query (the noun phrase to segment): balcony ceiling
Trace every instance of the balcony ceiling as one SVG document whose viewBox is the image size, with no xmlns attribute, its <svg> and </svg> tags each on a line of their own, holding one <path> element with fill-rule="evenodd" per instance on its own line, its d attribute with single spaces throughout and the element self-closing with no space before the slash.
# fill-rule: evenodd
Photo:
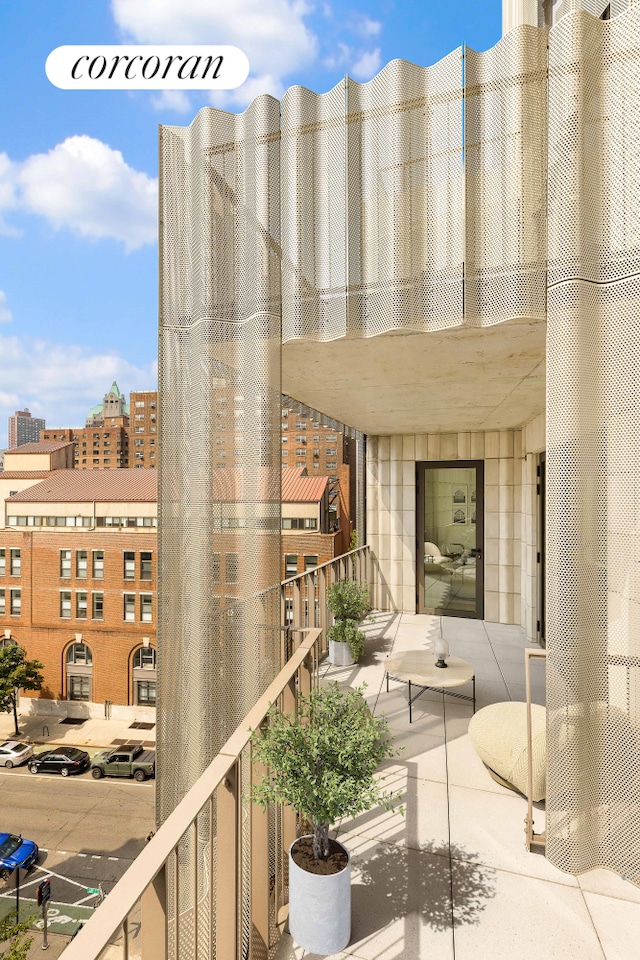
<svg viewBox="0 0 640 960">
<path fill-rule="evenodd" d="M 322 342 L 294 341 L 283 344 L 282 391 L 325 414 L 371 435 L 493 430 L 518 427 L 537 415 L 545 406 L 545 347 L 546 325 L 545 321 L 517 319 L 482 328 L 459 328 L 427 333 L 394 332 L 367 339 Z"/>
</svg>

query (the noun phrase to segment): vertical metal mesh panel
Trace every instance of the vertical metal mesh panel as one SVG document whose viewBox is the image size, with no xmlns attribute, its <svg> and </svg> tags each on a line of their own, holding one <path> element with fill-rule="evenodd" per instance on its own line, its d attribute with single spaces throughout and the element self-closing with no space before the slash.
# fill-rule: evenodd
<svg viewBox="0 0 640 960">
<path fill-rule="evenodd" d="M 157 817 L 162 821 L 206 767 L 279 667 L 279 591 L 272 588 L 280 578 L 280 367 L 279 148 L 279 104 L 270 97 L 260 97 L 239 117 L 210 109 L 202 110 L 190 128 L 161 127 L 161 208 L 160 427 L 161 431 L 159 604 L 158 737 Z"/>
<path fill-rule="evenodd" d="M 513 30 L 489 51 L 481 54 L 465 47 L 465 267 L 464 310 L 466 323 L 483 326 L 513 317 L 544 318 L 546 313 L 546 114 L 547 88 L 547 32 L 534 27 L 522 26 Z"/>
<path fill-rule="evenodd" d="M 548 742 L 547 855 L 558 867 L 575 874 L 599 866 L 611 868 L 640 884 L 640 542 L 638 516 L 640 497 L 640 46 L 640 9 L 636 9 L 605 23 L 580 12 L 567 16 L 550 31 L 549 170 L 548 431 L 547 462 L 548 508 Z"/>
<path fill-rule="evenodd" d="M 459 49 L 429 69 L 396 60 L 365 86 L 348 79 L 320 97 L 299 86 L 289 90 L 282 101 L 282 156 L 283 340 L 299 338 L 326 340 L 348 336 L 367 336 L 397 328 L 428 329 L 433 322 L 439 328 L 462 321 L 462 119 L 461 56 Z"/>
</svg>

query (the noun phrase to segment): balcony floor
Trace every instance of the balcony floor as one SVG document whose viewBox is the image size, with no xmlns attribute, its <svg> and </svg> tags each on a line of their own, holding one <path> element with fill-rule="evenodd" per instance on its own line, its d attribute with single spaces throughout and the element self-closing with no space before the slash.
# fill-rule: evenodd
<svg viewBox="0 0 640 960">
<path fill-rule="evenodd" d="M 409 725 L 406 685 L 391 683 L 387 694 L 384 679 L 384 661 L 388 653 L 423 648 L 442 631 L 454 654 L 472 661 L 476 667 L 477 707 L 505 699 L 524 700 L 524 633 L 517 627 L 466 619 L 379 613 L 366 630 L 370 637 L 360 666 L 343 668 L 325 667 L 321 676 L 348 685 L 367 684 L 366 696 L 375 712 L 385 714 L 403 755 L 385 764 L 389 788 L 402 791 L 405 816 L 377 809 L 340 824 L 336 834 L 352 854 L 352 942 L 335 960 L 490 960 L 627 960 L 636 955 L 640 924 L 640 889 L 603 869 L 575 878 L 556 869 L 541 855 L 527 852 L 524 845 L 525 800 L 494 782 L 473 750 L 467 734 L 471 705 L 427 691 L 413 705 L 413 724 Z M 278 950 L 278 960 L 315 960 L 285 934 Z M 543 666 L 532 663 L 534 700 L 544 702 Z M 544 829 L 543 805 L 537 804 L 536 831 Z"/>
</svg>

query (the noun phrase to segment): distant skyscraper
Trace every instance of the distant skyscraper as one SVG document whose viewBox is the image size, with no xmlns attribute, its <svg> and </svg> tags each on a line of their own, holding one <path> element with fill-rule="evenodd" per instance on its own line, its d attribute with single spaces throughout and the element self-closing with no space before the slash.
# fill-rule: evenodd
<svg viewBox="0 0 640 960">
<path fill-rule="evenodd" d="M 40 430 L 45 428 L 46 424 L 44 419 L 40 418 L 34 418 L 26 407 L 24 411 L 16 411 L 15 415 L 9 417 L 8 448 L 13 449 L 27 443 L 40 441 Z"/>
</svg>

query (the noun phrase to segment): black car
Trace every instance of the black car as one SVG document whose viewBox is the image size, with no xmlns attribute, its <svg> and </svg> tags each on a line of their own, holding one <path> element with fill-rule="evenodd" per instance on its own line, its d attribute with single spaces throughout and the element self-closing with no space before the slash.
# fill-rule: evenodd
<svg viewBox="0 0 640 960">
<path fill-rule="evenodd" d="M 64 776 L 82 772 L 90 766 L 90 757 L 88 753 L 77 748 L 70 748 L 55 748 L 33 756 L 29 759 L 28 766 L 31 773 L 35 774 L 40 772 L 47 773 L 58 773 Z"/>
</svg>

